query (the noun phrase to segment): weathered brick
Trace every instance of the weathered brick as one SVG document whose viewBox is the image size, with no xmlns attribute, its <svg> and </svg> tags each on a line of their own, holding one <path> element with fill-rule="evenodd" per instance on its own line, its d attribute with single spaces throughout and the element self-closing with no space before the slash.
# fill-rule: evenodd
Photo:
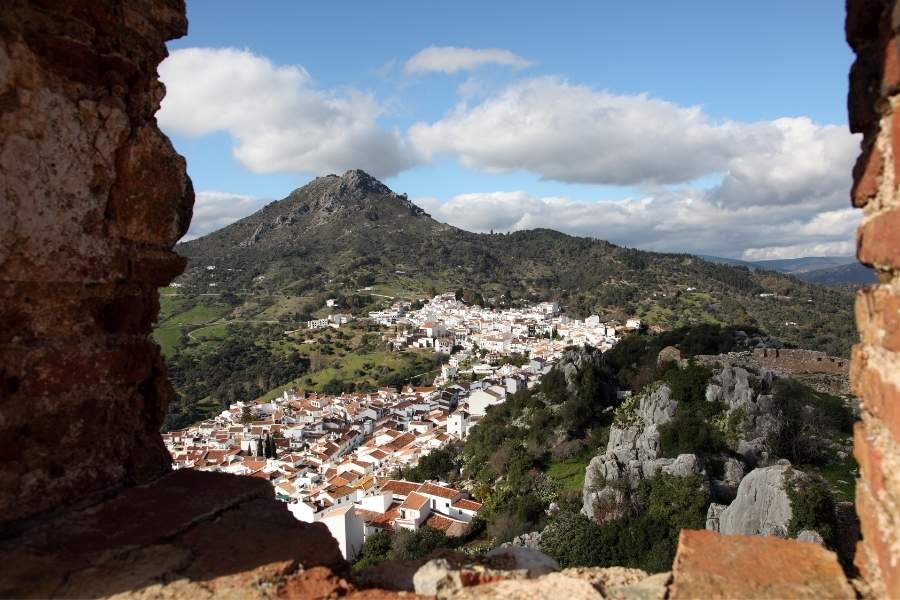
<svg viewBox="0 0 900 600">
<path fill-rule="evenodd" d="M 763 536 L 726 536 L 710 531 L 695 531 L 684 529 L 680 532 L 678 549 L 672 569 L 672 579 L 668 597 L 674 599 L 723 598 L 855 598 L 855 594 L 846 579 L 835 554 L 820 546 L 808 543 Z"/>
<path fill-rule="evenodd" d="M 884 474 L 882 470 L 882 457 L 878 449 L 873 446 L 866 437 L 866 432 L 865 425 L 861 422 L 857 422 L 854 426 L 854 456 L 858 462 L 860 470 L 860 476 L 866 481 L 869 488 L 876 494 L 880 493 L 884 488 Z"/>
<path fill-rule="evenodd" d="M 891 549 L 893 540 L 896 536 L 897 532 L 884 529 L 878 517 L 878 511 L 881 510 L 879 502 L 865 486 L 858 486 L 856 498 L 857 511 L 860 517 L 862 544 L 869 559 L 874 560 L 879 569 L 883 581 L 874 583 L 883 586 L 887 598 L 900 598 L 900 571 L 894 565 Z M 868 568 L 864 563 L 865 557 L 858 551 L 857 567 L 863 569 Z"/>
<path fill-rule="evenodd" d="M 869 364 L 861 367 L 857 366 L 860 361 L 855 361 L 853 376 L 854 388 L 859 397 L 862 406 L 880 420 L 895 439 L 900 441 L 900 389 L 889 383 L 884 381 L 878 371 Z"/>
<path fill-rule="evenodd" d="M 900 57 L 898 57 L 898 48 L 895 37 L 891 35 L 884 47 L 883 56 L 882 93 L 884 95 L 892 93 L 900 87 Z"/>
<path fill-rule="evenodd" d="M 110 192 L 109 213 L 118 234 L 129 240 L 143 243 L 171 246 L 186 232 L 191 219 L 194 194 L 190 180 L 185 173 L 185 160 L 174 151 L 169 140 L 153 124 L 142 128 L 133 136 L 119 153 L 117 169 L 118 177 Z"/>
<path fill-rule="evenodd" d="M 854 133 L 866 133 L 875 128 L 878 117 L 876 106 L 879 95 L 881 72 L 876 59 L 871 56 L 872 51 L 860 53 L 851 67 L 849 77 L 848 112 L 850 130 Z"/>
<path fill-rule="evenodd" d="M 870 0 L 846 0 L 845 35 L 848 43 L 852 48 L 856 49 L 870 41 L 878 35 L 880 22 L 884 8 L 884 3 Z"/>
<path fill-rule="evenodd" d="M 889 351 L 900 352 L 900 296 L 889 287 L 881 286 L 872 286 L 857 293 L 856 306 L 856 319 L 861 338 L 865 343 L 881 347 Z"/>
<path fill-rule="evenodd" d="M 853 205 L 857 207 L 863 207 L 877 194 L 878 188 L 883 171 L 883 154 L 873 142 L 858 158 L 853 169 L 853 184 L 851 195 Z"/>
<path fill-rule="evenodd" d="M 893 269 L 900 268 L 900 229 L 900 209 L 894 208 L 880 212 L 860 226 L 857 235 L 857 256 L 861 263 L 871 266 L 879 266 Z"/>
</svg>

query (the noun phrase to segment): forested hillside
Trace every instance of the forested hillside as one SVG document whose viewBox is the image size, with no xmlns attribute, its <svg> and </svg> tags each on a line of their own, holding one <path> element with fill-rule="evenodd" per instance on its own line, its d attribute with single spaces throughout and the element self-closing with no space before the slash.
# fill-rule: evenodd
<svg viewBox="0 0 900 600">
<path fill-rule="evenodd" d="M 189 259 L 188 271 L 179 279 L 182 294 L 230 294 L 251 306 L 259 303 L 293 305 L 318 293 L 367 294 L 412 298 L 460 287 L 477 291 L 492 305 L 527 300 L 559 300 L 567 312 L 577 317 L 594 313 L 613 318 L 637 316 L 664 329 L 697 323 L 751 324 L 791 345 L 847 356 L 854 339 L 850 294 L 807 283 L 779 273 L 711 263 L 691 255 L 653 253 L 619 247 L 607 242 L 542 229 L 502 234 L 474 234 L 435 221 L 410 201 L 359 170 L 320 178 L 254 214 L 205 237 L 178 245 L 177 250 Z"/>
</svg>

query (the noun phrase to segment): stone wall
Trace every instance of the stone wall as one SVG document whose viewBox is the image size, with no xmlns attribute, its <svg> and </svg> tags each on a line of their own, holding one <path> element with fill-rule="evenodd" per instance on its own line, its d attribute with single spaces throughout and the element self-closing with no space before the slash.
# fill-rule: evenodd
<svg viewBox="0 0 900 600">
<path fill-rule="evenodd" d="M 158 289 L 182 271 L 185 262 L 170 249 L 189 226 L 194 194 L 182 159 L 157 127 L 154 115 L 165 92 L 155 70 L 166 54 L 164 41 L 186 34 L 184 0 L 4 0 L 0 16 L 0 441 L 0 530 L 27 517 L 125 485 L 150 481 L 170 470 L 170 459 L 157 432 L 172 392 L 157 345 L 148 337 L 158 313 Z"/>
<path fill-rule="evenodd" d="M 847 374 L 849 370 L 849 361 L 843 358 L 830 356 L 823 352 L 799 349 L 784 349 L 764 348 L 752 350 L 752 356 L 755 362 L 762 366 L 792 374 L 797 373 L 818 373 Z"/>
<path fill-rule="evenodd" d="M 858 259 L 877 270 L 879 283 L 859 292 L 856 303 L 856 315 L 861 341 L 853 350 L 851 378 L 862 407 L 862 418 L 855 431 L 855 454 L 860 463 L 860 478 L 857 483 L 857 506 L 863 537 L 857 552 L 856 564 L 876 591 L 891 597 L 900 597 L 900 277 L 900 193 L 897 188 L 900 176 L 900 62 L 897 33 L 900 28 L 900 5 L 894 0 L 847 0 L 846 37 L 857 56 L 851 69 L 848 104 L 850 128 L 854 132 L 863 133 L 862 150 L 853 172 L 852 204 L 863 210 L 864 218 L 857 235 Z"/>
</svg>

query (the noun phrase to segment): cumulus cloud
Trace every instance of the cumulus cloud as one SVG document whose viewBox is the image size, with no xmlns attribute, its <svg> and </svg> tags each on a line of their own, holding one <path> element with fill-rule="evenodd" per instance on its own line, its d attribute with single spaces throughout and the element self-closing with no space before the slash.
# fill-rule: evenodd
<svg viewBox="0 0 900 600">
<path fill-rule="evenodd" d="M 530 66 L 534 63 L 508 50 L 496 48 L 480 49 L 446 46 L 431 46 L 422 50 L 409 59 L 403 67 L 406 72 L 411 74 L 418 73 L 439 72 L 454 74 L 460 71 L 473 70 L 485 65 L 497 65 L 510 67 L 518 69 Z"/>
<path fill-rule="evenodd" d="M 238 161 L 255 173 L 300 172 L 318 174 L 362 168 L 379 177 L 392 176 L 414 163 L 399 131 L 388 131 L 377 123 L 384 110 L 373 96 L 351 89 L 342 93 L 318 88 L 307 71 L 299 66 L 278 66 L 248 51 L 229 48 L 188 48 L 174 51 L 159 67 L 160 76 L 168 91 L 157 117 L 164 131 L 198 137 L 218 131 L 228 132 L 234 140 L 233 154 Z"/>
<path fill-rule="evenodd" d="M 755 123 L 713 120 L 698 107 L 685 107 L 644 95 L 620 95 L 572 84 L 558 78 L 544 77 L 516 82 L 475 106 L 463 101 L 435 123 L 420 122 L 409 128 L 409 142 L 427 158 L 443 155 L 456 156 L 465 166 L 492 174 L 527 170 L 544 178 L 566 182 L 627 185 L 668 184 L 686 182 L 714 173 L 730 171 L 733 178 L 752 179 L 765 171 L 774 188 L 757 190 L 773 201 L 793 192 L 794 175 L 797 169 L 828 175 L 824 171 L 836 160 L 841 160 L 856 153 L 854 139 L 842 128 L 817 126 L 804 118 Z M 722 189 L 722 200 L 731 198 L 728 187 Z M 819 185 L 826 186 L 833 178 L 826 177 Z M 771 175 L 781 173 L 783 181 Z"/>
<path fill-rule="evenodd" d="M 654 251 L 683 252 L 745 258 L 751 260 L 817 255 L 845 255 L 853 253 L 853 231 L 861 218 L 858 212 L 851 209 L 817 214 L 814 208 L 799 209 L 791 205 L 761 206 L 724 206 L 710 199 L 714 191 L 685 189 L 621 201 L 581 201 L 560 197 L 535 197 L 523 191 L 460 194 L 445 202 L 430 197 L 414 199 L 435 218 L 470 231 L 485 232 L 489 231 L 502 232 L 541 228 L 549 228 L 576 235 L 605 239 L 615 243 Z"/>
<path fill-rule="evenodd" d="M 250 196 L 215 191 L 197 192 L 194 207 L 193 216 L 189 230 L 181 241 L 187 241 L 200 237 L 230 224 L 262 208 L 268 201 Z"/>
</svg>

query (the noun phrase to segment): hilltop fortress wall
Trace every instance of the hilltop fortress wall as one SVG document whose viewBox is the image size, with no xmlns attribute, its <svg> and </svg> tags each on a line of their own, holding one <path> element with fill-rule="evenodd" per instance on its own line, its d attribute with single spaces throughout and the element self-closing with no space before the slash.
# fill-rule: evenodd
<svg viewBox="0 0 900 600">
<path fill-rule="evenodd" d="M 830 356 L 822 352 L 799 349 L 766 349 L 753 349 L 752 354 L 752 360 L 762 366 L 792 374 L 817 373 L 827 373 L 841 375 L 847 375 L 849 371 L 849 361 L 843 358 Z"/>
</svg>

